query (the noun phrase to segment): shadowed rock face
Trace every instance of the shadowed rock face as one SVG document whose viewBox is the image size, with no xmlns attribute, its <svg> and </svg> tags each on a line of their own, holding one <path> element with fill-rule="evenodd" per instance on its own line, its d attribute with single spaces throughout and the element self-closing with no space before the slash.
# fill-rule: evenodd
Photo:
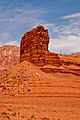
<svg viewBox="0 0 80 120">
<path fill-rule="evenodd" d="M 60 66 L 61 62 L 60 64 L 60 60 L 57 54 L 49 52 L 48 50 L 49 38 L 48 30 L 46 29 L 44 29 L 44 27 L 40 25 L 38 26 L 37 27 L 33 29 L 29 32 L 24 33 L 24 34 L 21 41 L 20 50 L 20 60 L 21 62 L 25 60 L 26 60 L 33 63 L 38 66 L 43 66 L 47 64 L 55 65 L 56 66 Z"/>
</svg>

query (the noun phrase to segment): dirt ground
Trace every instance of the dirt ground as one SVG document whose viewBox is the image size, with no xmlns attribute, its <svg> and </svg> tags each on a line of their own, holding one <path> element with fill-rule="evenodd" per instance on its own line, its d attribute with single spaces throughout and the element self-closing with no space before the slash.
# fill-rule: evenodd
<svg viewBox="0 0 80 120">
<path fill-rule="evenodd" d="M 39 97 L 35 96 L 29 97 L 23 96 L 25 97 L 20 96 L 16 97 L 10 97 L 6 96 L 8 97 L 0 97 L 0 120 L 65 120 L 63 119 L 68 120 L 79 120 L 80 118 L 80 98 L 66 97 L 62 97 L 58 96 L 54 97 L 50 96 L 52 97 Z"/>
<path fill-rule="evenodd" d="M 29 84 L 28 83 L 29 89 L 28 87 L 27 93 L 18 93 L 12 96 L 10 95 L 0 95 L 0 120 L 65 120 L 80 120 L 80 78 L 79 76 L 69 75 L 66 76 L 64 73 L 64 75 L 60 74 L 61 75 L 54 74 L 53 77 L 55 79 L 48 81 L 49 80 L 40 81 L 36 81 L 36 80 Z M 27 83 L 25 87 L 26 89 L 27 87 Z"/>
<path fill-rule="evenodd" d="M 32 64 L 25 62 L 24 62 L 20 64 L 11 69 L 0 74 L 0 120 L 80 120 L 80 76 L 78 73 L 77 75 L 70 73 L 58 73 L 60 72 L 54 73 L 56 72 L 49 73 L 45 73 L 35 66 L 32 65 Z M 79 74 L 79 69 L 78 72 Z"/>
</svg>

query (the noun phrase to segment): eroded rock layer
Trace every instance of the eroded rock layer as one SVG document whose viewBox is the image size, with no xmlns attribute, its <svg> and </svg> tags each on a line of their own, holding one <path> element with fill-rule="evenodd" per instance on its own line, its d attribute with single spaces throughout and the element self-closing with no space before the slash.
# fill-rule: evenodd
<svg viewBox="0 0 80 120">
<path fill-rule="evenodd" d="M 22 38 L 20 48 L 20 60 L 21 62 L 26 60 L 32 63 L 33 63 L 38 66 L 43 66 L 47 64 L 55 65 L 56 66 L 60 66 L 61 63 L 60 62 L 59 56 L 57 54 L 49 52 L 48 50 L 49 38 L 48 30 L 46 29 L 44 29 L 44 27 L 40 25 L 38 26 L 29 32 L 26 32 Z"/>
<path fill-rule="evenodd" d="M 20 51 L 19 47 L 10 45 L 3 45 L 5 46 L 0 46 L 0 71 L 2 71 L 7 70 L 7 69 L 16 65 L 20 62 Z"/>
</svg>

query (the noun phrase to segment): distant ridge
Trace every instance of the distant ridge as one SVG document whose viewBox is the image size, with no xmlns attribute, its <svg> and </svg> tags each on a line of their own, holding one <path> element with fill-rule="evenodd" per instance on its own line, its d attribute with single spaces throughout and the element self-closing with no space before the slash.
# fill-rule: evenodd
<svg viewBox="0 0 80 120">
<path fill-rule="evenodd" d="M 74 52 L 76 53 L 72 53 L 71 55 L 76 56 L 80 56 L 80 52 Z"/>
</svg>

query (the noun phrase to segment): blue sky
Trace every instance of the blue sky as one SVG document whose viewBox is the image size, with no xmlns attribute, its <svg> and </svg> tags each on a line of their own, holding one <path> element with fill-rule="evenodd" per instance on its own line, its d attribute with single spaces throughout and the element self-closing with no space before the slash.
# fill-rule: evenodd
<svg viewBox="0 0 80 120">
<path fill-rule="evenodd" d="M 75 52 L 79 52 L 80 50 L 80 0 L 0 0 L 0 46 L 3 45 L 9 44 L 14 45 L 20 45 L 21 35 L 22 37 L 23 33 L 35 27 L 39 24 L 43 25 L 49 30 L 50 42 L 49 46 L 49 50 L 52 51 L 59 53 L 66 53 L 64 54 Z"/>
</svg>

